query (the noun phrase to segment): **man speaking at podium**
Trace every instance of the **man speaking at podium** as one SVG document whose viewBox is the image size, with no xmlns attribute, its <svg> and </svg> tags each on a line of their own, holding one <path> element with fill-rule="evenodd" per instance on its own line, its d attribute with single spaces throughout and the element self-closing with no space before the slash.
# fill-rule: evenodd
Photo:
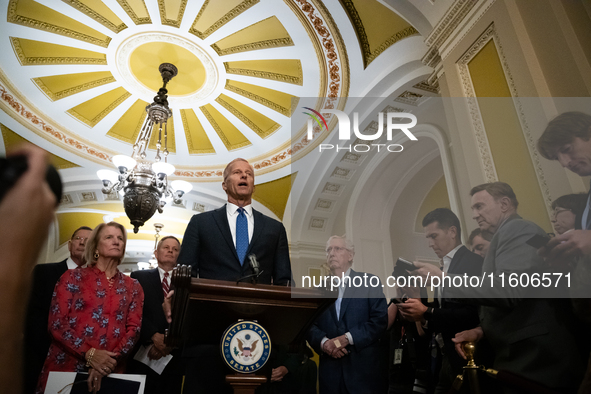
<svg viewBox="0 0 591 394">
<path fill-rule="evenodd" d="M 193 274 L 199 278 L 232 281 L 243 280 L 254 272 L 248 257 L 254 255 L 259 264 L 258 283 L 288 286 L 292 281 L 287 235 L 283 224 L 254 210 L 251 205 L 254 188 L 254 168 L 244 159 L 239 158 L 230 162 L 224 170 L 222 186 L 228 197 L 228 203 L 219 209 L 194 215 L 187 226 L 177 264 L 192 266 Z M 225 384 L 226 368 L 220 356 L 219 346 L 199 345 L 186 348 L 183 353 L 183 357 L 189 357 L 184 393 L 222 393 L 229 392 L 230 386 Z M 203 316 L 205 325 L 208 317 Z"/>
<path fill-rule="evenodd" d="M 187 226 L 177 264 L 193 266 L 193 274 L 201 278 L 234 281 L 253 273 L 247 256 L 254 254 L 260 266 L 259 283 L 267 284 L 284 285 L 291 281 L 291 269 L 286 232 L 283 224 L 254 210 L 251 205 L 252 195 L 254 191 L 254 168 L 244 159 L 238 158 L 229 163 L 224 170 L 222 186 L 228 197 L 228 203 L 219 209 L 194 215 Z"/>
</svg>

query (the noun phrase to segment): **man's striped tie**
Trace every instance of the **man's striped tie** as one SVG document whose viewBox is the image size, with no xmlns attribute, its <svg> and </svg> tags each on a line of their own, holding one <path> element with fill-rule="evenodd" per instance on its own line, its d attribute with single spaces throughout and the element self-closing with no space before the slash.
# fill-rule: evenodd
<svg viewBox="0 0 591 394">
<path fill-rule="evenodd" d="M 162 289 L 164 293 L 164 297 L 165 295 L 165 298 L 169 291 L 169 287 L 168 278 L 169 274 L 170 273 L 166 272 L 164 273 L 164 277 L 162 281 Z"/>
</svg>

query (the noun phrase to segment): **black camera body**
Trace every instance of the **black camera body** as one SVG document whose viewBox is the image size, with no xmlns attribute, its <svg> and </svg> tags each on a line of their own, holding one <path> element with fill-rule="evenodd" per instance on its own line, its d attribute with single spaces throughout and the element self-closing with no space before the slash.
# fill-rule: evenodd
<svg viewBox="0 0 591 394">
<path fill-rule="evenodd" d="M 0 203 L 6 194 L 16 183 L 23 173 L 27 171 L 28 167 L 27 157 L 23 155 L 19 155 L 6 158 L 0 158 Z M 58 204 L 60 202 L 62 194 L 62 184 L 60 176 L 56 169 L 52 165 L 48 165 L 46 176 L 46 180 L 55 196 Z"/>
<path fill-rule="evenodd" d="M 417 268 L 412 262 L 405 259 L 399 257 L 397 261 L 396 262 L 396 267 L 399 267 L 399 269 L 403 269 L 408 271 L 412 271 L 417 269 Z"/>
</svg>

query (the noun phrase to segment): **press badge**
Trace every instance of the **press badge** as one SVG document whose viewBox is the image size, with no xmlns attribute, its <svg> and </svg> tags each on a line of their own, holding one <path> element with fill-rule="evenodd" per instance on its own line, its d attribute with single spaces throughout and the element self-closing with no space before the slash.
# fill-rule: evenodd
<svg viewBox="0 0 591 394">
<path fill-rule="evenodd" d="M 395 349 L 393 365 L 394 363 L 394 365 L 401 364 L 402 361 L 403 349 Z"/>
</svg>

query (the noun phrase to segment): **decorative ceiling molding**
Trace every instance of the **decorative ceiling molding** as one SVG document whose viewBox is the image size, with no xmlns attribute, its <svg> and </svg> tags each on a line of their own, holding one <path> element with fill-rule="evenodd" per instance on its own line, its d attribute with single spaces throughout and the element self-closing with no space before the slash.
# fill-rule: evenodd
<svg viewBox="0 0 591 394">
<path fill-rule="evenodd" d="M 328 220 L 327 218 L 319 217 L 311 217 L 309 227 L 310 230 L 319 231 L 325 232 L 326 228 L 326 227 Z"/>
<path fill-rule="evenodd" d="M 102 165 L 106 161 L 111 162 L 111 154 L 107 153 L 95 148 L 92 144 L 71 137 L 66 133 L 58 130 L 40 117 L 34 114 L 34 110 L 23 104 L 21 99 L 9 88 L 9 84 L 5 80 L 6 76 L 2 73 L 0 75 L 0 107 L 14 119 L 38 135 L 55 144 L 71 152 L 91 160 L 101 162 Z"/>
<path fill-rule="evenodd" d="M 181 110 L 180 112 L 184 130 L 187 142 L 187 144 L 190 154 L 208 154 L 215 153 L 215 149 L 213 147 L 209 148 L 196 148 L 197 145 L 193 143 L 193 139 L 190 131 L 189 122 L 187 118 L 187 111 L 191 111 L 196 118 L 193 110 Z M 211 143 L 208 138 L 204 131 L 203 132 L 204 136 L 201 138 L 205 138 L 209 141 L 209 146 L 211 146 Z"/>
<path fill-rule="evenodd" d="M 401 93 L 394 101 L 414 106 L 419 106 L 420 102 L 423 97 L 423 95 L 414 92 L 408 91 L 404 91 L 406 92 Z"/>
<path fill-rule="evenodd" d="M 409 26 L 394 34 L 372 51 L 365 29 L 363 22 L 356 9 L 353 1 L 347 0 L 340 0 L 351 20 L 355 31 L 359 40 L 363 56 L 364 68 L 367 68 L 369 64 L 388 48 L 397 42 L 412 35 L 419 34 L 417 30 L 413 26 Z"/>
<path fill-rule="evenodd" d="M 236 17 L 251 7 L 259 2 L 259 0 L 245 0 L 229 11 L 222 17 L 214 23 L 203 32 L 199 31 L 193 27 L 188 31 L 203 40 Z M 199 21 L 203 14 L 210 1 L 211 0 L 206 0 L 200 10 L 196 18 L 193 23 L 193 26 Z"/>
<path fill-rule="evenodd" d="M 132 20 L 136 25 L 152 23 L 150 16 L 149 18 L 149 13 L 143 1 L 138 2 L 134 2 L 134 6 L 140 4 L 143 6 L 143 10 L 147 16 L 143 17 L 139 17 L 136 13 L 132 6 L 131 6 L 127 0 L 116 0 L 122 8 Z"/>
<path fill-rule="evenodd" d="M 322 193 L 326 194 L 335 195 L 340 195 L 342 194 L 345 187 L 344 185 L 338 183 L 328 182 L 327 182 L 322 190 Z"/>
<path fill-rule="evenodd" d="M 498 180 L 488 141 L 480 113 L 476 96 L 469 73 L 468 64 L 487 43 L 493 40 L 504 72 L 505 78 L 510 89 L 513 100 L 534 168 L 537 180 L 543 195 L 549 217 L 552 215 L 552 198 L 536 145 L 536 139 L 531 132 L 523 106 L 520 99 L 515 81 L 513 77 L 499 37 L 496 32 L 494 23 L 491 23 L 483 33 L 467 51 L 458 62 L 458 67 L 465 96 L 467 97 L 469 107 L 482 160 L 488 183 Z M 494 177 L 490 174 L 494 171 Z"/>
<path fill-rule="evenodd" d="M 12 47 L 22 66 L 35 65 L 67 64 L 78 64 L 107 65 L 106 55 L 102 54 L 95 58 L 91 57 L 50 57 L 30 56 L 26 56 L 22 48 L 20 41 L 22 39 L 15 37 L 10 37 Z"/>
<path fill-rule="evenodd" d="M 118 106 L 131 96 L 130 92 L 126 92 L 113 101 L 97 115 L 91 119 L 89 119 L 79 113 L 75 109 L 71 109 L 65 112 L 73 117 L 83 123 L 92 128 L 97 124 L 106 116 Z"/>
<path fill-rule="evenodd" d="M 319 60 L 323 61 L 330 79 L 326 85 L 322 83 L 322 88 L 326 88 L 326 93 L 320 92 L 319 97 L 327 97 L 317 107 L 319 111 L 323 109 L 344 109 L 349 89 L 349 71 L 348 58 L 345 46 L 337 26 L 327 9 L 321 2 L 317 3 L 304 0 L 284 0 L 291 7 L 303 23 L 314 44 Z M 291 158 L 290 163 L 304 156 L 321 143 L 329 133 L 322 134 L 320 128 L 314 128 L 314 139 L 311 144 L 307 137 L 305 125 L 298 132 L 292 131 L 292 141 L 291 146 L 287 147 L 269 160 L 258 161 L 253 164 L 255 169 L 270 168 L 276 164 L 290 164 L 284 161 Z M 335 126 L 337 121 L 334 115 L 330 121 L 329 129 Z"/>
<path fill-rule="evenodd" d="M 228 80 L 225 87 L 226 90 L 236 93 L 278 112 L 286 116 L 290 117 L 293 109 L 284 107 L 272 101 L 260 96 L 235 86 L 229 84 Z M 295 99 L 299 102 L 299 97 Z M 294 107 L 298 105 L 296 104 Z"/>
<path fill-rule="evenodd" d="M 36 29 L 42 30 L 61 35 L 83 41 L 106 48 L 112 39 L 108 36 L 103 40 L 69 29 L 53 24 L 37 20 L 24 16 L 18 14 L 17 11 L 18 0 L 10 0 L 10 3 L 8 4 L 7 21 L 13 23 Z"/>
<path fill-rule="evenodd" d="M 92 81 L 70 88 L 66 89 L 56 92 L 51 91 L 43 82 L 42 78 L 32 78 L 33 81 L 39 88 L 42 91 L 53 101 L 55 101 L 69 96 L 83 91 L 117 81 L 111 76 Z"/>
<path fill-rule="evenodd" d="M 179 11 L 177 15 L 176 19 L 168 19 L 166 16 L 166 0 L 158 0 L 158 4 L 160 16 L 162 24 L 174 27 L 179 28 L 182 21 L 188 0 L 181 0 L 179 7 Z"/>
<path fill-rule="evenodd" d="M 301 64 L 298 60 L 298 76 L 295 76 L 271 72 L 258 70 L 249 69 L 235 68 L 230 67 L 228 63 L 224 63 L 226 73 L 267 79 L 299 85 L 301 86 L 303 83 L 303 76 Z"/>
<path fill-rule="evenodd" d="M 329 97 L 331 100 L 320 100 L 314 107 L 318 110 L 325 108 L 343 109 L 348 95 L 349 85 L 349 70 L 346 49 L 335 22 L 322 2 L 299 0 L 285 0 L 285 4 L 291 9 L 303 26 L 317 54 L 320 83 L 310 85 L 318 86 L 318 97 Z M 91 136 L 87 141 L 76 132 L 67 130 L 72 127 L 70 121 L 56 116 L 57 121 L 38 108 L 45 108 L 43 103 L 31 102 L 10 83 L 8 78 L 3 74 L 0 79 L 3 85 L 3 98 L 0 102 L 8 114 L 36 134 L 64 149 L 76 155 L 110 167 L 111 157 L 120 152 L 112 152 L 102 147 L 110 145 L 103 140 L 94 143 Z M 301 158 L 311 149 L 325 138 L 328 133 L 319 136 L 309 144 L 306 138 L 304 127 L 295 132 L 294 149 L 288 135 L 285 141 L 276 143 L 275 147 L 254 156 L 246 156 L 257 171 L 257 175 L 274 171 L 292 163 L 292 153 Z M 121 64 L 117 64 L 117 52 L 125 45 L 126 28 L 116 38 L 117 46 L 106 51 L 107 64 L 116 82 L 127 88 L 134 99 L 147 99 L 153 97 L 154 93 L 130 87 L 127 80 L 122 79 Z M 176 176 L 208 181 L 221 179 L 223 165 L 177 165 Z M 227 89 L 289 117 L 296 108 L 284 104 L 278 105 L 267 98 L 237 89 Z M 144 3 L 139 6 L 132 1 L 116 0 L 136 23 L 145 22 L 137 18 L 144 18 Z M 106 64 L 105 59 L 64 59 L 60 60 L 53 59 L 36 59 L 30 63 L 45 65 L 68 62 L 82 64 Z M 181 98 L 173 96 L 168 99 L 175 110 L 200 107 L 215 100 L 215 97 L 196 106 L 194 101 L 185 105 L 179 104 Z M 76 95 L 88 102 L 86 91 L 92 90 L 91 84 L 68 89 L 69 96 Z M 91 51 L 73 46 L 62 46 L 65 51 L 85 53 Z M 145 29 L 133 35 L 146 37 L 149 31 Z M 328 122 L 332 126 L 336 125 L 336 116 Z M 69 124 L 68 128 L 53 126 L 56 124 Z M 208 56 L 216 55 L 213 51 L 207 48 Z M 183 32 L 179 32 L 178 41 L 183 40 Z M 215 81 L 220 78 L 220 74 L 215 78 L 205 78 Z M 56 44 L 39 41 L 50 46 Z M 74 4 L 81 0 L 69 0 Z M 115 19 L 104 14 L 110 21 Z M 79 13 L 83 11 L 73 6 Z M 107 129 L 103 137 L 108 137 Z M 203 116 L 200 121 L 204 121 L 207 117 Z M 95 85 L 108 82 L 104 80 Z M 219 70 L 222 76 L 225 70 Z M 129 82 L 135 79 L 130 76 Z M 281 90 L 276 91 L 289 95 Z M 102 56 L 106 54 L 96 52 Z M 273 85 L 263 84 L 265 87 Z"/>
<path fill-rule="evenodd" d="M 496 0 L 455 0 L 455 1 L 425 40 L 425 43 L 430 49 L 421 61 L 425 64 L 435 69 L 427 79 L 428 83 L 432 85 L 436 84 L 439 77 L 443 72 L 442 61 L 466 36 L 466 35 L 494 3 Z"/>
<path fill-rule="evenodd" d="M 238 149 L 253 144 L 247 140 L 243 142 L 236 144 L 232 144 L 228 138 L 226 134 L 218 124 L 208 110 L 204 107 L 200 107 L 200 109 L 206 117 L 224 144 L 226 148 L 230 151 Z"/>
<path fill-rule="evenodd" d="M 244 123 L 263 139 L 268 137 L 280 128 L 282 128 L 280 124 L 275 123 L 275 125 L 270 128 L 266 130 L 262 129 L 249 118 L 239 111 L 229 103 L 220 96 L 215 101 L 221 105 L 227 110 L 239 119 Z"/>
<path fill-rule="evenodd" d="M 424 43 L 429 47 L 439 48 L 443 42 L 447 40 L 464 19 L 471 9 L 476 5 L 477 1 L 471 0 L 456 0 L 426 38 Z"/>
<path fill-rule="evenodd" d="M 316 203 L 315 208 L 317 210 L 328 212 L 332 212 L 335 202 L 336 201 L 325 199 L 319 198 Z"/>
<path fill-rule="evenodd" d="M 289 244 L 290 257 L 293 261 L 293 259 L 297 259 L 306 258 L 322 260 L 324 263 L 326 260 L 326 247 L 324 243 L 320 244 L 305 242 L 295 242 Z"/>
<path fill-rule="evenodd" d="M 127 24 L 123 23 L 116 25 L 112 22 L 99 13 L 94 10 L 79 0 L 61 0 L 65 3 L 69 5 L 93 19 L 109 29 L 115 33 L 118 33 L 127 28 Z"/>
<path fill-rule="evenodd" d="M 214 49 L 218 55 L 222 56 L 225 55 L 255 50 L 273 48 L 283 47 L 288 46 L 293 46 L 294 44 L 291 38 L 287 37 L 288 38 L 280 38 L 267 40 L 251 43 L 241 45 L 229 48 L 224 49 L 220 49 L 216 44 L 211 45 L 212 49 Z"/>
<path fill-rule="evenodd" d="M 210 46 L 220 56 L 231 54 L 256 50 L 282 47 L 289 46 L 293 46 L 294 44 L 289 34 L 279 20 L 274 16 L 262 20 L 242 29 L 219 41 Z M 249 36 L 249 42 L 228 47 L 224 45 L 225 41 L 234 37 L 244 37 Z M 257 29 L 262 29 L 266 30 L 265 35 L 267 39 L 252 42 L 250 36 L 253 32 L 253 28 L 255 34 Z M 277 32 L 272 24 L 279 24 L 283 31 Z M 277 34 L 283 36 L 278 38 Z M 219 48 L 220 44 L 224 48 Z M 259 36 L 257 38 L 263 38 Z"/>
<path fill-rule="evenodd" d="M 429 81 L 425 80 L 413 85 L 413 89 L 414 88 L 428 92 L 435 94 L 439 94 L 439 85 L 437 81 L 435 81 L 435 84 L 430 84 Z"/>
<path fill-rule="evenodd" d="M 350 180 L 355 172 L 355 170 L 349 168 L 339 167 L 337 165 L 333 171 L 330 176 L 336 178 L 342 179 L 347 181 Z"/>
<path fill-rule="evenodd" d="M 494 36 L 494 24 L 491 24 L 482 34 L 470 47 L 463 56 L 459 59 L 457 64 L 464 93 L 467 101 L 478 148 L 486 182 L 494 182 L 498 181 L 498 177 L 494 163 L 491 150 L 486 133 L 483 120 L 480 113 L 476 96 L 469 71 L 468 64 L 478 53 Z"/>
</svg>

